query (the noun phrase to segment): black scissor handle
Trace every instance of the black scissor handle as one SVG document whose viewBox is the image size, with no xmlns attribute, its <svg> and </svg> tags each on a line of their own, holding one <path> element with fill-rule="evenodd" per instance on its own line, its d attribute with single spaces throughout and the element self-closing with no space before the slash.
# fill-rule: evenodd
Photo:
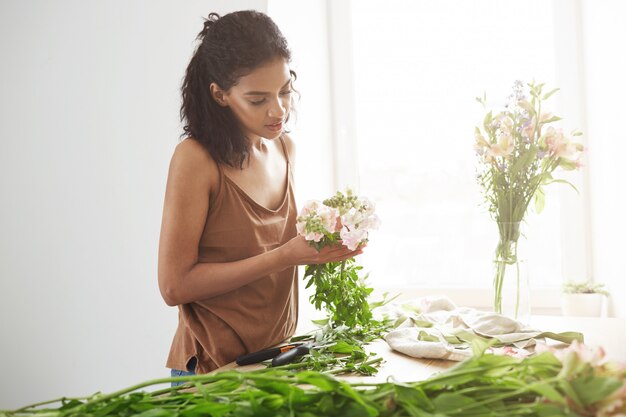
<svg viewBox="0 0 626 417">
<path fill-rule="evenodd" d="M 281 366 L 290 363 L 298 357 L 302 356 L 309 353 L 311 345 L 309 344 L 304 344 L 285 352 L 282 353 L 273 358 L 272 363 L 271 362 L 272 367 Z"/>
<path fill-rule="evenodd" d="M 285 353 L 301 345 L 301 343 L 294 343 L 286 345 L 272 348 L 265 349 L 240 356 L 236 358 L 236 363 L 240 366 L 252 364 L 268 360 L 273 358 L 280 354 Z"/>
</svg>

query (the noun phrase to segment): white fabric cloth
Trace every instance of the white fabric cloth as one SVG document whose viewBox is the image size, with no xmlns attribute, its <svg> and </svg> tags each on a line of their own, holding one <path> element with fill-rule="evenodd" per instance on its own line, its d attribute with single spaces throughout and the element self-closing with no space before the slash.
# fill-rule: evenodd
<svg viewBox="0 0 626 417">
<path fill-rule="evenodd" d="M 420 358 L 434 358 L 461 361 L 472 356 L 471 343 L 476 338 L 487 341 L 493 339 L 497 340 L 496 347 L 490 350 L 516 356 L 527 356 L 532 353 L 535 344 L 546 337 L 568 343 L 575 339 L 582 340 L 582 334 L 572 332 L 557 334 L 534 329 L 508 317 L 496 313 L 480 311 L 472 308 L 458 307 L 448 298 L 444 296 L 419 298 L 410 302 L 401 303 L 390 303 L 380 309 L 383 316 L 393 320 L 395 329 L 391 331 L 385 336 L 385 340 L 392 349 L 410 356 Z"/>
</svg>

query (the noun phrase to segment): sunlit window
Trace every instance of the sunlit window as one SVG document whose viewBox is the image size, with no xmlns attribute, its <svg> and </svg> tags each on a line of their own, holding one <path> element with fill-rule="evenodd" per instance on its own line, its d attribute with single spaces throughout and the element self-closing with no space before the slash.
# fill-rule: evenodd
<svg viewBox="0 0 626 417">
<path fill-rule="evenodd" d="M 372 239 L 363 262 L 374 284 L 396 286 L 490 286 L 492 277 L 492 254 L 497 242 L 497 230 L 482 203 L 481 192 L 475 181 L 476 157 L 473 150 L 473 128 L 483 119 L 483 108 L 473 99 L 487 91 L 488 104 L 502 106 L 515 79 L 555 84 L 554 40 L 551 2 L 540 0 L 520 2 L 498 1 L 393 1 L 360 0 L 352 2 L 353 52 L 357 149 L 349 156 L 358 158 L 360 192 L 378 202 L 377 208 L 384 225 Z M 528 256 L 533 287 L 561 283 L 561 250 L 558 194 L 548 187 L 546 208 L 541 215 L 528 217 L 527 237 L 532 243 Z M 558 113 L 556 100 L 550 108 Z"/>
</svg>

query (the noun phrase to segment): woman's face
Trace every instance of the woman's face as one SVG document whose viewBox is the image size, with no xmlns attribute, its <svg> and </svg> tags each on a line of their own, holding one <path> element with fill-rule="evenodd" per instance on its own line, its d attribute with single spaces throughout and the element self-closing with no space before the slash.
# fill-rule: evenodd
<svg viewBox="0 0 626 417">
<path fill-rule="evenodd" d="M 291 101 L 291 74 L 286 61 L 282 58 L 277 58 L 262 65 L 246 75 L 241 77 L 236 85 L 232 86 L 228 91 L 217 94 L 218 103 L 229 107 L 239 121 L 245 134 L 250 138 L 257 137 L 272 139 L 280 136 L 284 128 L 285 121 L 289 113 Z M 213 83 L 212 90 L 217 86 Z"/>
</svg>

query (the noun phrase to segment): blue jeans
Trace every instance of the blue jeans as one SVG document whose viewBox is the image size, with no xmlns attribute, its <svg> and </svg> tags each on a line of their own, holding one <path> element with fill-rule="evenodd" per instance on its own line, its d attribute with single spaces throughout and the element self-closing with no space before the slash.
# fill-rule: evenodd
<svg viewBox="0 0 626 417">
<path fill-rule="evenodd" d="M 186 371 L 175 369 L 171 369 L 171 377 L 187 376 L 196 375 L 194 370 L 197 363 L 196 357 L 192 357 L 187 364 L 187 369 Z M 182 381 L 178 382 L 172 382 L 171 385 L 173 387 L 184 384 L 186 381 Z"/>
</svg>

